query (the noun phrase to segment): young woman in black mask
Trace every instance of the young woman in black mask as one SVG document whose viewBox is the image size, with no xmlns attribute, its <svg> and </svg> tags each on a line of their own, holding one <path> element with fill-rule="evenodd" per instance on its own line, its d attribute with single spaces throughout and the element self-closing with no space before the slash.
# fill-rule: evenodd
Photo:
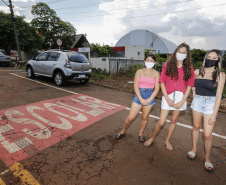
<svg viewBox="0 0 226 185">
<path fill-rule="evenodd" d="M 193 122 L 192 141 L 193 139 L 192 146 L 192 150 L 188 152 L 187 157 L 191 160 L 195 159 L 197 148 L 197 143 L 199 134 L 199 130 L 201 126 L 202 118 L 203 118 L 204 141 L 205 151 L 205 162 L 204 169 L 208 172 L 214 172 L 214 167 L 210 160 L 210 156 L 212 145 L 212 133 L 216 120 L 217 112 L 218 112 L 222 96 L 222 94 L 225 82 L 225 73 L 221 72 L 222 52 L 218 50 L 214 49 L 208 52 L 205 57 L 203 61 L 202 65 L 199 69 L 195 71 L 195 87 L 192 88 L 193 92 L 193 99 L 191 107 L 193 111 Z"/>
</svg>

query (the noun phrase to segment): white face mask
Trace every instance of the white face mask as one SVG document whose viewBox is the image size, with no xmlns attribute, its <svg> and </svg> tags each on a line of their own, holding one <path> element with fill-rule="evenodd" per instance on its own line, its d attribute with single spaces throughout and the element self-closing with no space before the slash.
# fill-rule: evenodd
<svg viewBox="0 0 226 185">
<path fill-rule="evenodd" d="M 182 54 L 177 52 L 176 55 L 176 57 L 178 61 L 182 61 L 186 58 L 187 54 Z"/>
<path fill-rule="evenodd" d="M 145 62 L 145 65 L 147 69 L 152 69 L 150 68 L 154 67 L 155 63 L 151 62 Z"/>
</svg>

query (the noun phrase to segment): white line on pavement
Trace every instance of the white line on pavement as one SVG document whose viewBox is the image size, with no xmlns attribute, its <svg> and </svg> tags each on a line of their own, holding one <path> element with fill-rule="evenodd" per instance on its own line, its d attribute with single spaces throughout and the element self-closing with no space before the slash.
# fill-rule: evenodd
<svg viewBox="0 0 226 185">
<path fill-rule="evenodd" d="M 60 90 L 73 94 L 79 94 L 71 91 L 68 91 L 64 89 L 53 86 L 43 83 L 27 78 L 13 73 L 10 73 L 10 74 L 18 77 L 23 78 L 27 80 L 29 80 L 43 85 L 54 88 Z M 177 125 L 187 128 L 191 129 L 194 127 L 181 123 L 177 122 Z M 216 133 L 213 133 L 211 134 L 215 136 L 226 140 L 226 136 L 223 136 Z M 160 119 L 161 118 L 153 115 L 150 115 L 148 116 L 156 119 Z M 129 106 L 128 108 L 127 106 L 126 110 L 130 110 Z M 171 121 L 167 119 L 166 122 L 170 122 Z M 200 129 L 201 132 L 203 132 L 203 129 Z M 141 114 L 142 114 L 142 112 L 138 112 Z"/>
<path fill-rule="evenodd" d="M 13 73 L 10 73 L 10 74 L 18 77 L 23 78 L 27 80 L 29 80 L 43 85 L 54 88 L 60 90 L 73 94 L 78 94 L 78 93 L 70 91 L 60 88 L 50 85 L 37 81 L 24 77 Z"/>
<path fill-rule="evenodd" d="M 5 72 L 11 71 L 18 72 L 25 71 L 23 70 L 0 70 L 0 71 Z"/>
<path fill-rule="evenodd" d="M 193 127 L 182 123 L 177 122 L 176 124 L 183 127 L 191 129 L 193 129 Z M 213 132 L 213 133 L 211 134 L 215 136 L 226 140 L 226 136 L 220 135 L 218 134 Z M 160 119 L 161 118 L 153 115 L 150 115 L 148 116 L 156 119 Z M 171 121 L 167 119 L 166 122 L 171 122 Z M 127 107 L 126 110 L 130 110 L 131 109 Z M 203 132 L 203 129 L 200 129 L 200 132 Z M 141 110 L 139 113 L 142 114 Z"/>
</svg>

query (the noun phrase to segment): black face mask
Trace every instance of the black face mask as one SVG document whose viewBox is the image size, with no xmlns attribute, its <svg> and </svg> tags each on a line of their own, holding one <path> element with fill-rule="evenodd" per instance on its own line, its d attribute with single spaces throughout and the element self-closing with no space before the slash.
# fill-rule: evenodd
<svg viewBox="0 0 226 185">
<path fill-rule="evenodd" d="M 216 66 L 218 65 L 218 60 L 214 60 L 206 59 L 205 62 L 205 67 L 208 67 L 206 68 Z"/>
</svg>

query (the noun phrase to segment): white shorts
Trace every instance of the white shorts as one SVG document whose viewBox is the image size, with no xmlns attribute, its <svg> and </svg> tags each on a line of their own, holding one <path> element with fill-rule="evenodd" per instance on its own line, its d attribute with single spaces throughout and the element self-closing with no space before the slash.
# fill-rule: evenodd
<svg viewBox="0 0 226 185">
<path fill-rule="evenodd" d="M 181 108 L 179 109 L 173 108 L 175 107 L 170 107 L 167 102 L 164 96 L 162 98 L 161 105 L 161 109 L 168 110 L 178 110 L 182 111 L 187 109 L 187 101 L 185 101 L 185 102 Z M 175 104 L 181 101 L 182 100 L 184 95 L 183 92 L 177 91 L 174 92 L 168 95 L 169 97 Z"/>
</svg>

